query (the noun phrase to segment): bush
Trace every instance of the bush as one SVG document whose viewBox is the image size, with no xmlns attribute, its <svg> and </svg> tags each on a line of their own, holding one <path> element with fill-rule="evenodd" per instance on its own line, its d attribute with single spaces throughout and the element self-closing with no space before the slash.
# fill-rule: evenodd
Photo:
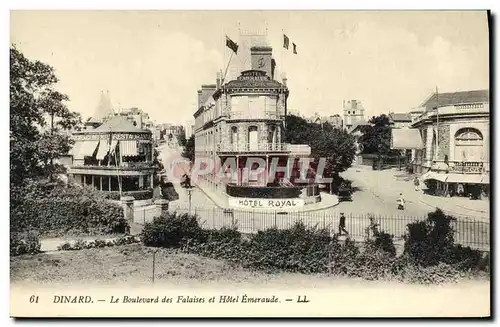
<svg viewBox="0 0 500 327">
<path fill-rule="evenodd" d="M 36 254 L 41 252 L 40 250 L 41 246 L 39 238 L 37 233 L 33 232 L 18 233 L 12 232 L 10 234 L 10 255 L 15 256 L 25 254 Z"/>
<path fill-rule="evenodd" d="M 326 230 L 310 229 L 305 228 L 304 224 L 299 222 L 290 229 L 283 230 L 271 229 L 259 232 L 252 236 L 248 244 L 249 250 L 246 254 L 246 264 L 250 267 L 268 270 L 273 270 L 277 269 L 295 272 L 311 273 L 320 272 L 326 272 L 328 265 L 330 244 L 332 240 L 329 234 Z"/>
<path fill-rule="evenodd" d="M 155 217 L 152 222 L 146 223 L 142 232 L 141 237 L 143 244 L 147 246 L 162 247 L 179 247 L 186 244 L 188 240 L 201 241 L 204 235 L 203 231 L 199 225 L 197 220 L 197 216 L 187 214 L 167 213 L 159 217 Z"/>
<path fill-rule="evenodd" d="M 121 206 L 109 202 L 97 191 L 88 187 L 66 186 L 58 184 L 48 184 L 34 182 L 23 188 L 16 191 L 11 203 L 10 213 L 11 231 L 22 231 L 30 229 L 37 229 L 41 234 L 54 233 L 100 234 L 125 233 L 129 228 L 128 222 L 124 218 Z"/>
<path fill-rule="evenodd" d="M 451 265 L 461 270 L 476 269 L 485 269 L 484 262 L 480 251 L 459 245 L 454 245 L 454 236 L 451 222 L 456 220 L 453 216 L 445 215 L 439 208 L 437 210 L 428 214 L 428 218 L 424 221 L 415 222 L 407 225 L 408 231 L 405 237 L 404 254 L 415 263 L 424 267 L 434 266 L 443 263 Z"/>
</svg>

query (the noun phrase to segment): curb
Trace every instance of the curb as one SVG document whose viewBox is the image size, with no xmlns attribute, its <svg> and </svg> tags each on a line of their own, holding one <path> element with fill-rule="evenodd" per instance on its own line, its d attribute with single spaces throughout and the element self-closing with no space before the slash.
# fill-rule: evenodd
<svg viewBox="0 0 500 327">
<path fill-rule="evenodd" d="M 230 207 L 224 207 L 219 205 L 202 187 L 198 184 L 195 185 L 213 202 L 219 209 L 229 209 L 229 208 L 235 211 L 240 211 L 244 212 L 245 210 L 238 209 Z M 313 212 L 323 210 L 330 209 L 339 205 L 340 203 L 337 198 L 337 203 L 321 208 L 305 210 L 291 211 L 289 212 Z M 266 212 L 268 211 L 264 211 L 262 212 Z M 269 211 L 267 212 L 271 212 L 273 211 Z"/>
</svg>

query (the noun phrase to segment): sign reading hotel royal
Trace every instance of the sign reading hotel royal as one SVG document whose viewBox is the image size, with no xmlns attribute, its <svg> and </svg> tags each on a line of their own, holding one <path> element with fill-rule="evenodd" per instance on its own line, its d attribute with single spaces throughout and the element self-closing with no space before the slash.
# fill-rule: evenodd
<svg viewBox="0 0 500 327">
<path fill-rule="evenodd" d="M 229 198 L 229 205 L 235 207 L 253 209 L 282 209 L 299 208 L 304 206 L 305 202 L 303 199 L 266 199 L 244 198 Z"/>
</svg>

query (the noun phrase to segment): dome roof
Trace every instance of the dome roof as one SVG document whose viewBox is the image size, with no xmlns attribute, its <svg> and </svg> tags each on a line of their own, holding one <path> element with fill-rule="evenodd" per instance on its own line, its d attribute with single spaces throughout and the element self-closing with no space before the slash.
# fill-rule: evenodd
<svg viewBox="0 0 500 327">
<path fill-rule="evenodd" d="M 128 133 L 150 133 L 152 132 L 146 129 L 141 129 L 133 125 L 133 123 L 128 120 L 125 116 L 116 116 L 106 121 L 100 126 L 93 130 L 87 131 L 94 133 L 107 133 L 111 132 Z"/>
<path fill-rule="evenodd" d="M 260 89 L 278 89 L 287 90 L 286 86 L 282 84 L 277 81 L 273 80 L 268 76 L 267 77 L 266 72 L 258 70 L 248 70 L 242 72 L 240 76 L 235 80 L 230 81 L 225 84 L 224 88 L 229 89 L 247 88 Z"/>
</svg>

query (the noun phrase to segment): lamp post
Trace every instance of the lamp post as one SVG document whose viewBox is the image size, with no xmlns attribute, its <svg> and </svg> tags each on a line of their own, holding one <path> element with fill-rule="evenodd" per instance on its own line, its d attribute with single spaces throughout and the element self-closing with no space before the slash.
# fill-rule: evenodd
<svg viewBox="0 0 500 327">
<path fill-rule="evenodd" d="M 191 202 L 192 193 L 192 189 L 193 188 L 189 187 L 185 190 L 187 190 L 189 202 L 189 214 L 191 214 L 191 206 L 192 200 Z"/>
</svg>

